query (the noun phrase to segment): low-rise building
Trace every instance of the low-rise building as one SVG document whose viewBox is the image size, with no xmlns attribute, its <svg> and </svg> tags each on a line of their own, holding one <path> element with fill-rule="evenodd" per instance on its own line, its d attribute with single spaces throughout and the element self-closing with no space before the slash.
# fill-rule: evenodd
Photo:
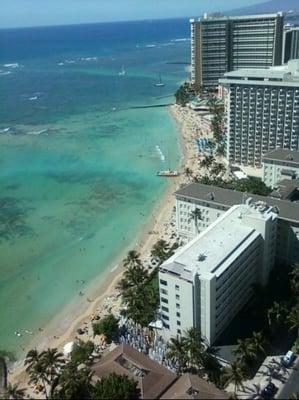
<svg viewBox="0 0 299 400">
<path fill-rule="evenodd" d="M 185 400 L 193 399 L 202 400 L 213 399 L 228 399 L 229 397 L 227 393 L 217 388 L 212 384 L 207 382 L 198 376 L 190 373 L 187 373 L 180 376 L 178 380 L 173 384 L 161 398 L 162 399 L 187 399 Z"/>
<path fill-rule="evenodd" d="M 275 198 L 246 193 L 218 187 L 196 183 L 192 183 L 180 189 L 175 193 L 176 201 L 176 229 L 178 237 L 185 243 L 191 240 L 215 221 L 234 205 L 244 203 L 248 198 L 252 198 L 256 202 L 262 202 L 269 206 L 275 207 L 278 211 L 278 223 L 276 259 L 277 262 L 287 264 L 299 261 L 299 203 Z"/>
<path fill-rule="evenodd" d="M 266 284 L 275 259 L 277 216 L 273 209 L 262 203 L 251 203 L 249 198 L 245 204 L 233 206 L 201 233 L 179 250 L 159 267 L 160 304 L 164 328 L 162 333 L 166 339 L 180 335 L 191 327 L 197 327 L 211 345 L 216 340 L 236 315 L 251 297 L 254 283 Z"/>
<path fill-rule="evenodd" d="M 156 362 L 150 359 L 149 357 L 126 344 L 121 344 L 103 357 L 100 361 L 95 363 L 92 367 L 93 375 L 93 381 L 98 381 L 112 373 L 120 375 L 125 375 L 137 382 L 141 399 L 213 399 L 228 399 L 229 397 L 227 393 L 218 389 L 212 384 L 210 384 L 197 376 L 192 374 L 186 374 L 179 376 L 175 374 Z"/>
<path fill-rule="evenodd" d="M 263 157 L 262 162 L 262 166 L 263 170 L 262 179 L 266 185 L 272 188 L 276 188 L 281 180 L 288 179 L 297 179 L 299 176 L 299 151 L 293 151 L 285 149 L 277 149 L 268 153 Z"/>
</svg>

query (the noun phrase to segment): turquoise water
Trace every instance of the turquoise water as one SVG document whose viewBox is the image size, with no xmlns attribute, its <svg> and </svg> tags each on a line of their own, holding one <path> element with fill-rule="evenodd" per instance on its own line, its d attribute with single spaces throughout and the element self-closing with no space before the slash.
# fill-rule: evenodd
<svg viewBox="0 0 299 400">
<path fill-rule="evenodd" d="M 142 104 L 158 104 L 173 101 L 163 96 L 171 94 L 186 75 L 184 62 L 188 60 L 189 43 L 183 39 L 188 34 L 186 21 L 160 21 L 152 23 L 105 24 L 88 26 L 0 31 L 0 43 L 3 49 L 0 60 L 1 109 L 0 114 L 0 255 L 0 302 L 1 314 L 0 349 L 13 350 L 17 355 L 32 338 L 25 330 L 36 332 L 47 323 L 66 305 L 88 286 L 91 281 L 106 270 L 126 247 L 133 242 L 136 235 L 149 216 L 154 204 L 165 188 L 166 182 L 155 176 L 157 169 L 178 165 L 179 155 L 175 127 L 165 108 L 131 109 L 130 107 Z M 165 88 L 156 88 L 154 84 L 160 71 L 166 84 Z M 167 160 L 163 163 L 155 147 L 160 147 Z M 115 38 L 110 36 L 116 27 L 118 32 Z M 124 76 L 119 75 L 123 65 L 126 71 Z M 15 336 L 14 331 L 21 331 L 22 337 Z M 104 43 L 98 39 L 107 37 L 111 38 Z M 13 67 L 6 64 L 19 63 Z"/>
</svg>

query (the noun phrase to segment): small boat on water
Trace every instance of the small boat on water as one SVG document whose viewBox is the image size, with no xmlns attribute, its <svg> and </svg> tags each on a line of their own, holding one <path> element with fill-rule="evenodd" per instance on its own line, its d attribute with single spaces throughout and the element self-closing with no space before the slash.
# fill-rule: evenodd
<svg viewBox="0 0 299 400">
<path fill-rule="evenodd" d="M 180 175 L 180 173 L 178 171 L 174 170 L 161 170 L 157 172 L 157 176 L 164 177 L 176 177 Z"/>
<path fill-rule="evenodd" d="M 153 85 L 156 87 L 161 87 L 165 86 L 165 84 L 162 80 L 161 78 L 161 74 L 159 74 L 159 81 Z"/>
</svg>

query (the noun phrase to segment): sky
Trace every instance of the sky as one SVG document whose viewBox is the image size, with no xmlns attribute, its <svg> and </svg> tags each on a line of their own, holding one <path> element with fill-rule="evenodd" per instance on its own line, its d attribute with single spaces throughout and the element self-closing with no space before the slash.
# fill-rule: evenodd
<svg viewBox="0 0 299 400">
<path fill-rule="evenodd" d="M 117 21 L 180 17 L 186 17 L 197 16 L 205 11 L 218 11 L 231 9 L 262 2 L 266 0 L 158 0 L 0 0 L 0 28 L 16 27 L 53 25 Z"/>
</svg>

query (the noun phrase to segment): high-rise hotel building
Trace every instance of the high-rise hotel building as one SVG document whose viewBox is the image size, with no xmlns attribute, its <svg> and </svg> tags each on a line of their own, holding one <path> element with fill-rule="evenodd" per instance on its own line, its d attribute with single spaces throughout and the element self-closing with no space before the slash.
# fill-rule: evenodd
<svg viewBox="0 0 299 400">
<path fill-rule="evenodd" d="M 225 125 L 226 133 L 226 156 L 229 162 L 244 165 L 261 166 L 262 158 L 269 150 L 280 149 L 299 150 L 299 60 L 292 60 L 285 66 L 273 67 L 266 69 L 243 69 L 225 74 L 224 78 L 219 80 L 220 84 L 224 85 L 228 91 L 225 104 L 226 121 Z"/>
<path fill-rule="evenodd" d="M 283 39 L 283 50 L 282 63 L 284 64 L 288 62 L 290 60 L 299 58 L 299 26 L 295 26 L 288 24 L 284 26 Z"/>
<path fill-rule="evenodd" d="M 194 239 L 180 249 L 159 267 L 160 305 L 163 323 L 163 335 L 166 339 L 184 334 L 186 330 L 192 327 L 198 328 L 211 345 L 214 342 L 251 297 L 254 283 L 267 284 L 269 273 L 274 264 L 276 241 L 277 214 L 269 207 L 262 204 L 251 203 L 248 199 L 247 204 L 234 206 L 219 218 Z"/>
<path fill-rule="evenodd" d="M 264 14 L 258 15 L 229 17 L 204 15 L 204 18 L 190 20 L 191 26 L 191 82 L 198 87 L 217 88 L 219 79 L 226 72 L 242 68 L 265 68 L 276 65 L 280 65 L 282 54 L 283 16 L 282 12 L 274 14 Z"/>
</svg>

